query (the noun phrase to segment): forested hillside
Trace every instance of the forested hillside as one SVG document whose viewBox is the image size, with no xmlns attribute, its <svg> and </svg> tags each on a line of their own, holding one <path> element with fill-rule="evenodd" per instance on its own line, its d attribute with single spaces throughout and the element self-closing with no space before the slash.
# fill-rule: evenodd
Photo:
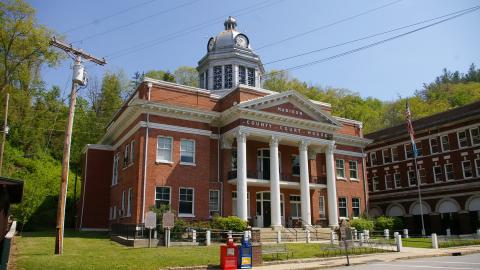
<svg viewBox="0 0 480 270">
<path fill-rule="evenodd" d="M 35 229 L 41 227 L 54 228 L 58 193 L 60 180 L 60 171 L 64 134 L 68 109 L 68 95 L 61 92 L 61 87 L 69 88 L 62 85 L 48 88 L 42 78 L 41 71 L 57 65 L 62 61 L 70 61 L 61 53 L 47 45 L 51 36 L 57 33 L 37 23 L 34 10 L 26 3 L 20 0 L 0 1 L 0 103 L 4 104 L 6 93 L 10 93 L 9 123 L 10 131 L 7 137 L 3 175 L 25 180 L 24 202 L 12 208 L 13 217 L 22 223 L 24 229 Z M 80 90 L 77 102 L 71 152 L 71 174 L 69 178 L 67 217 L 67 226 L 73 226 L 73 199 L 79 197 L 81 179 L 79 174 L 76 181 L 75 172 L 79 172 L 81 152 L 86 144 L 99 142 L 106 125 L 117 110 L 144 76 L 197 87 L 197 74 L 195 68 L 183 66 L 172 72 L 161 70 L 140 71 L 129 75 L 120 70 L 105 72 L 101 78 L 90 78 L 88 87 Z M 271 71 L 263 87 L 276 91 L 296 90 L 310 98 L 331 103 L 335 114 L 339 116 L 363 121 L 366 133 L 382 128 L 401 123 L 404 116 L 404 99 L 399 99 L 393 102 L 386 102 L 372 97 L 364 98 L 348 89 L 324 88 L 302 82 L 283 72 Z M 413 91 L 410 100 L 413 117 L 418 118 L 472 102 L 480 99 L 480 71 L 472 64 L 465 74 L 444 70 L 442 74 L 419 90 Z M 70 85 L 69 78 L 65 78 L 66 86 Z M 4 114 L 3 105 L 0 108 L 0 115 Z"/>
</svg>

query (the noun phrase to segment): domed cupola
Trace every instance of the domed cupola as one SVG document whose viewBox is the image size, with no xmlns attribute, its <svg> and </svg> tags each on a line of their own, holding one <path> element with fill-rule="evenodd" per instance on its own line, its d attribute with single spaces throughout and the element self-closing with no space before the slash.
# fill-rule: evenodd
<svg viewBox="0 0 480 270">
<path fill-rule="evenodd" d="M 240 84 L 256 87 L 260 87 L 260 78 L 264 73 L 264 69 L 259 56 L 255 54 L 246 35 L 236 30 L 237 24 L 236 18 L 229 16 L 224 23 L 224 30 L 215 37 L 210 38 L 207 45 L 207 54 L 198 62 L 199 82 L 200 87 L 206 89 L 211 90 L 217 94 L 223 95 L 235 88 Z"/>
</svg>

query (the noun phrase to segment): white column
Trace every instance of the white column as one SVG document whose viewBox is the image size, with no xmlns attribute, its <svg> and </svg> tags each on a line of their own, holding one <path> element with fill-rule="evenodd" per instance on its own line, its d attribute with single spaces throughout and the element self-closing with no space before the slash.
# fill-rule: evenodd
<svg viewBox="0 0 480 270">
<path fill-rule="evenodd" d="M 248 207 L 247 202 L 247 173 L 246 150 L 246 139 L 247 135 L 243 132 L 238 132 L 236 137 L 237 141 L 237 213 L 238 217 L 245 221 L 249 220 L 248 219 L 247 212 Z"/>
<path fill-rule="evenodd" d="M 326 149 L 326 160 L 327 182 L 328 208 L 329 220 L 329 227 L 338 227 L 338 217 L 337 198 L 336 185 L 335 168 L 334 157 L 333 153 L 335 148 L 334 145 L 328 145 Z"/>
<path fill-rule="evenodd" d="M 270 143 L 270 183 L 271 217 L 271 227 L 276 230 L 277 229 L 281 229 L 282 225 L 281 220 L 281 212 L 280 189 L 279 161 L 278 147 L 279 139 L 272 136 Z"/>
<path fill-rule="evenodd" d="M 300 182 L 301 204 L 301 215 L 303 222 L 307 224 L 307 225 L 311 225 L 311 219 L 310 196 L 309 176 L 308 161 L 308 143 L 302 141 L 299 146 L 300 171 Z"/>
</svg>

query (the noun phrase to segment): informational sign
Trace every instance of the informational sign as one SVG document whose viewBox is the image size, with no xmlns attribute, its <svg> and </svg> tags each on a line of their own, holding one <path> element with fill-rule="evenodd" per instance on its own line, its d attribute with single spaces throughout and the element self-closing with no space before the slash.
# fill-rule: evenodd
<svg viewBox="0 0 480 270">
<path fill-rule="evenodd" d="M 167 212 L 163 214 L 162 221 L 162 225 L 164 229 L 166 228 L 170 228 L 174 227 L 174 220 L 175 218 L 174 213 L 170 212 Z"/>
<path fill-rule="evenodd" d="M 152 229 L 156 228 L 156 220 L 157 218 L 155 212 L 151 211 L 150 211 L 146 213 L 145 222 L 145 228 Z"/>
</svg>

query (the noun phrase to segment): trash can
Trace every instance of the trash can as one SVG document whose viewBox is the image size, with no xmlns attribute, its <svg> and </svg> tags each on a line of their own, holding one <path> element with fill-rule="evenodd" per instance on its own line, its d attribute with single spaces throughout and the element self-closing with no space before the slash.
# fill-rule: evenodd
<svg viewBox="0 0 480 270">
<path fill-rule="evenodd" d="M 233 243 L 233 239 L 228 239 L 227 244 L 225 245 L 221 245 L 220 248 L 220 265 L 221 269 L 237 269 L 238 247 Z"/>
<path fill-rule="evenodd" d="M 238 266 L 239 269 L 248 269 L 252 268 L 252 245 L 248 240 L 244 239 L 242 239 L 241 246 L 239 247 Z"/>
</svg>

